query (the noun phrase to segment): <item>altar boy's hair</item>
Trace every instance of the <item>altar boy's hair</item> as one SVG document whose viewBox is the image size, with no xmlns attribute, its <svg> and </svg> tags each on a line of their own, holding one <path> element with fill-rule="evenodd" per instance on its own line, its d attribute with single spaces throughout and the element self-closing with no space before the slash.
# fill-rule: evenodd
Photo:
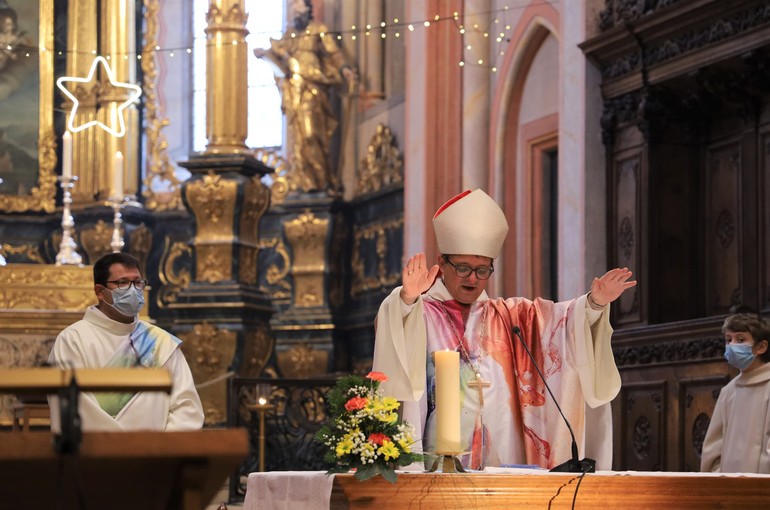
<svg viewBox="0 0 770 510">
<path fill-rule="evenodd" d="M 112 265 L 117 264 L 121 264 L 130 269 L 137 269 L 141 272 L 140 262 L 133 256 L 127 253 L 115 252 L 102 256 L 94 265 L 93 271 L 94 281 L 95 284 L 106 286 L 109 275 L 109 271 Z"/>
<path fill-rule="evenodd" d="M 768 349 L 763 353 L 758 356 L 763 363 L 770 363 L 770 328 L 766 320 L 762 319 L 757 313 L 738 313 L 728 316 L 725 320 L 722 327 L 722 334 L 725 334 L 728 330 L 734 332 L 742 332 L 749 333 L 753 338 L 756 345 L 763 340 L 768 342 Z"/>
</svg>

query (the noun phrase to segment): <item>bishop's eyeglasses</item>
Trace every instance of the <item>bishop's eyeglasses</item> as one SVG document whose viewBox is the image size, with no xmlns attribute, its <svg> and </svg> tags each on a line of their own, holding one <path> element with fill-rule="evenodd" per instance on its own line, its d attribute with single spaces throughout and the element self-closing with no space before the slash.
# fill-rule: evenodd
<svg viewBox="0 0 770 510">
<path fill-rule="evenodd" d="M 125 290 L 129 289 L 132 284 L 136 289 L 141 291 L 144 290 L 148 282 L 144 279 L 136 280 L 120 279 L 118 280 L 106 281 L 106 283 L 114 283 L 119 290 Z"/>
<path fill-rule="evenodd" d="M 480 266 L 474 268 L 465 264 L 455 264 L 446 256 L 444 256 L 444 260 L 453 267 L 456 274 L 459 278 L 465 278 L 469 277 L 471 273 L 475 272 L 476 278 L 480 280 L 488 280 L 494 271 L 494 268 L 490 266 Z"/>
</svg>

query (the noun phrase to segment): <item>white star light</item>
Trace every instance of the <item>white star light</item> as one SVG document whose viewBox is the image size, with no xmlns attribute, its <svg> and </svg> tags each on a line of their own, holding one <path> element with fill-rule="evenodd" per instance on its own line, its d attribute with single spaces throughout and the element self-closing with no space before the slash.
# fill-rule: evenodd
<svg viewBox="0 0 770 510">
<path fill-rule="evenodd" d="M 142 90 L 139 86 L 133 84 L 120 82 L 115 81 L 113 72 L 105 58 L 97 56 L 93 62 L 88 75 L 86 78 L 69 77 L 62 77 L 57 80 L 57 87 L 74 103 L 68 119 L 68 128 L 70 132 L 76 132 L 84 130 L 94 126 L 99 127 L 116 137 L 121 137 L 125 135 L 126 129 L 123 113 L 124 109 L 134 102 L 141 96 Z M 117 109 L 117 113 L 119 129 L 117 130 L 97 120 L 93 120 L 79 126 L 74 125 L 75 114 L 79 105 L 79 101 L 67 88 L 64 84 L 70 82 L 83 84 L 93 82 L 95 77 L 98 64 L 103 66 L 111 85 L 116 88 L 124 88 L 130 91 L 128 99 L 119 105 Z"/>
</svg>

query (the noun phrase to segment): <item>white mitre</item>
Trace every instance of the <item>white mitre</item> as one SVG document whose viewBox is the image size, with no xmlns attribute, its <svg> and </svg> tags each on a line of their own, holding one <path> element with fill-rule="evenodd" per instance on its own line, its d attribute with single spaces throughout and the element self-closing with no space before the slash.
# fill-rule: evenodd
<svg viewBox="0 0 770 510">
<path fill-rule="evenodd" d="M 439 208 L 433 219 L 433 223 L 440 253 L 448 255 L 475 255 L 493 258 L 497 257 L 501 249 L 509 228 L 504 213 L 493 199 L 480 189 L 472 191 L 468 190 L 452 198 Z"/>
</svg>

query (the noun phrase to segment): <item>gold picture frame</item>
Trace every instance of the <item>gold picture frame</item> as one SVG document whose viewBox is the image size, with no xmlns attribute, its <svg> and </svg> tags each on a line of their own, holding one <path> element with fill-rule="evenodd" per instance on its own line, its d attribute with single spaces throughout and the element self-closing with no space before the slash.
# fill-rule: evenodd
<svg viewBox="0 0 770 510">
<path fill-rule="evenodd" d="M 38 33 L 37 48 L 34 47 L 36 41 L 27 42 L 28 51 L 17 50 L 15 60 L 33 58 L 35 52 L 38 59 L 39 80 L 38 117 L 39 121 L 37 145 L 38 163 L 37 180 L 27 193 L 0 193 L 0 212 L 17 212 L 40 211 L 50 213 L 55 211 L 57 148 L 57 139 L 53 125 L 54 75 L 54 0 L 38 0 Z M 34 13 L 34 4 L 30 10 L 30 0 L 18 0 L 14 2 L 8 1 L 9 7 L 28 15 Z M 30 22 L 30 16 L 18 20 L 18 27 Z M 18 113 L 20 119 L 24 115 L 23 111 Z M 19 35 L 23 36 L 24 32 L 20 30 Z M 19 48 L 24 48 L 20 43 Z"/>
</svg>

